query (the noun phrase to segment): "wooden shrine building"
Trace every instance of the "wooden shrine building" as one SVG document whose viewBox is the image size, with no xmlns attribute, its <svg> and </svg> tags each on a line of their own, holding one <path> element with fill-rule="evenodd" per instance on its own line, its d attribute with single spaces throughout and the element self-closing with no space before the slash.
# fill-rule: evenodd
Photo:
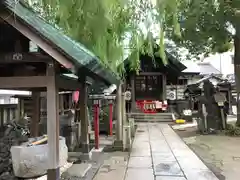
<svg viewBox="0 0 240 180">
<path fill-rule="evenodd" d="M 157 49 L 155 49 L 155 54 L 154 59 L 147 55 L 140 55 L 140 70 L 139 74 L 135 74 L 137 73 L 129 70 L 129 65 L 130 63 L 127 59 L 125 62 L 125 66 L 127 73 L 126 81 L 127 87 L 131 89 L 131 111 L 133 112 L 140 108 L 141 110 L 145 103 L 153 105 L 152 109 L 159 109 L 156 111 L 162 111 L 162 110 L 166 111 L 168 109 L 162 109 L 167 100 L 167 96 L 166 92 L 167 82 L 177 82 L 178 78 L 183 70 L 186 68 L 182 63 L 168 53 L 167 53 L 168 64 L 164 65 L 159 55 L 157 55 Z M 158 107 L 157 103 L 160 103 L 159 107 Z"/>
</svg>

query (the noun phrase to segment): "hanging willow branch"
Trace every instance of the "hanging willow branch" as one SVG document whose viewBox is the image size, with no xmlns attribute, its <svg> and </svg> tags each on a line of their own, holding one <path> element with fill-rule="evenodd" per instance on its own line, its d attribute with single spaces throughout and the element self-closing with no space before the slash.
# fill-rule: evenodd
<svg viewBox="0 0 240 180">
<path fill-rule="evenodd" d="M 98 56 L 104 64 L 108 64 L 114 71 L 122 71 L 118 68 L 119 62 L 123 61 L 125 49 L 127 48 L 130 54 L 129 58 L 131 63 L 131 68 L 135 70 L 139 70 L 139 53 L 147 53 L 153 57 L 153 37 L 150 26 L 153 24 L 159 24 L 160 28 L 159 32 L 160 40 L 159 46 L 160 48 L 160 55 L 164 63 L 167 63 L 164 46 L 164 29 L 165 23 L 170 23 L 173 28 L 173 32 L 180 37 L 180 30 L 176 14 L 178 10 L 177 0 L 97 0 L 23 0 L 27 4 L 49 22 L 64 30 L 67 35 L 83 44 Z M 146 41 L 148 41 L 147 46 L 143 46 Z"/>
</svg>

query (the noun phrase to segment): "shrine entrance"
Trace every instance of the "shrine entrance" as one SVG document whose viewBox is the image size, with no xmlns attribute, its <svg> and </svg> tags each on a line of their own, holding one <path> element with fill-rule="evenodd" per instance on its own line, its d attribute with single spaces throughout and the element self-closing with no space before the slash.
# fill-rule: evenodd
<svg viewBox="0 0 240 180">
<path fill-rule="evenodd" d="M 162 75 L 150 75 L 152 74 L 146 75 L 141 75 L 141 74 L 135 77 L 135 96 L 136 100 L 162 100 L 162 98 L 163 88 L 162 90 L 163 82 Z"/>
</svg>

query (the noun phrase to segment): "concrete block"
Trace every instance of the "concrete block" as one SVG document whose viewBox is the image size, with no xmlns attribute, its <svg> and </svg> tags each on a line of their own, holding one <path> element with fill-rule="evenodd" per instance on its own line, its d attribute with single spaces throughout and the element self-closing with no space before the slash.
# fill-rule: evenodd
<svg viewBox="0 0 240 180">
<path fill-rule="evenodd" d="M 96 149 L 94 147 L 91 151 L 92 155 L 92 159 L 93 161 L 97 161 L 102 153 L 104 148 L 103 147 L 99 147 L 99 149 Z"/>
<path fill-rule="evenodd" d="M 131 128 L 131 136 L 134 137 L 135 135 L 135 122 L 134 118 L 128 118 L 129 124 Z"/>
<path fill-rule="evenodd" d="M 90 169 L 91 169 L 92 165 L 90 164 L 84 163 L 80 163 L 82 164 L 74 164 L 68 169 L 67 170 L 67 171 L 62 174 L 62 177 L 65 178 L 73 178 L 71 177 L 80 178 L 85 177 L 85 176 Z"/>
<path fill-rule="evenodd" d="M 131 148 L 132 141 L 131 134 L 131 129 L 129 125 L 127 125 L 123 127 L 123 148 L 125 151 L 129 151 Z"/>
</svg>

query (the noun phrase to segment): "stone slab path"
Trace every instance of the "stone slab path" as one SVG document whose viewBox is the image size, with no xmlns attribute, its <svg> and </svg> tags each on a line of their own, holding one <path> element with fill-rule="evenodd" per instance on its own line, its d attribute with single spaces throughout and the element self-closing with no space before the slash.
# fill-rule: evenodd
<svg viewBox="0 0 240 180">
<path fill-rule="evenodd" d="M 132 149 L 127 167 L 124 180 L 132 180 L 136 179 L 141 180 L 219 180 L 205 165 L 189 148 L 171 128 L 168 124 L 141 123 L 139 123 L 135 138 L 132 147 Z"/>
</svg>

